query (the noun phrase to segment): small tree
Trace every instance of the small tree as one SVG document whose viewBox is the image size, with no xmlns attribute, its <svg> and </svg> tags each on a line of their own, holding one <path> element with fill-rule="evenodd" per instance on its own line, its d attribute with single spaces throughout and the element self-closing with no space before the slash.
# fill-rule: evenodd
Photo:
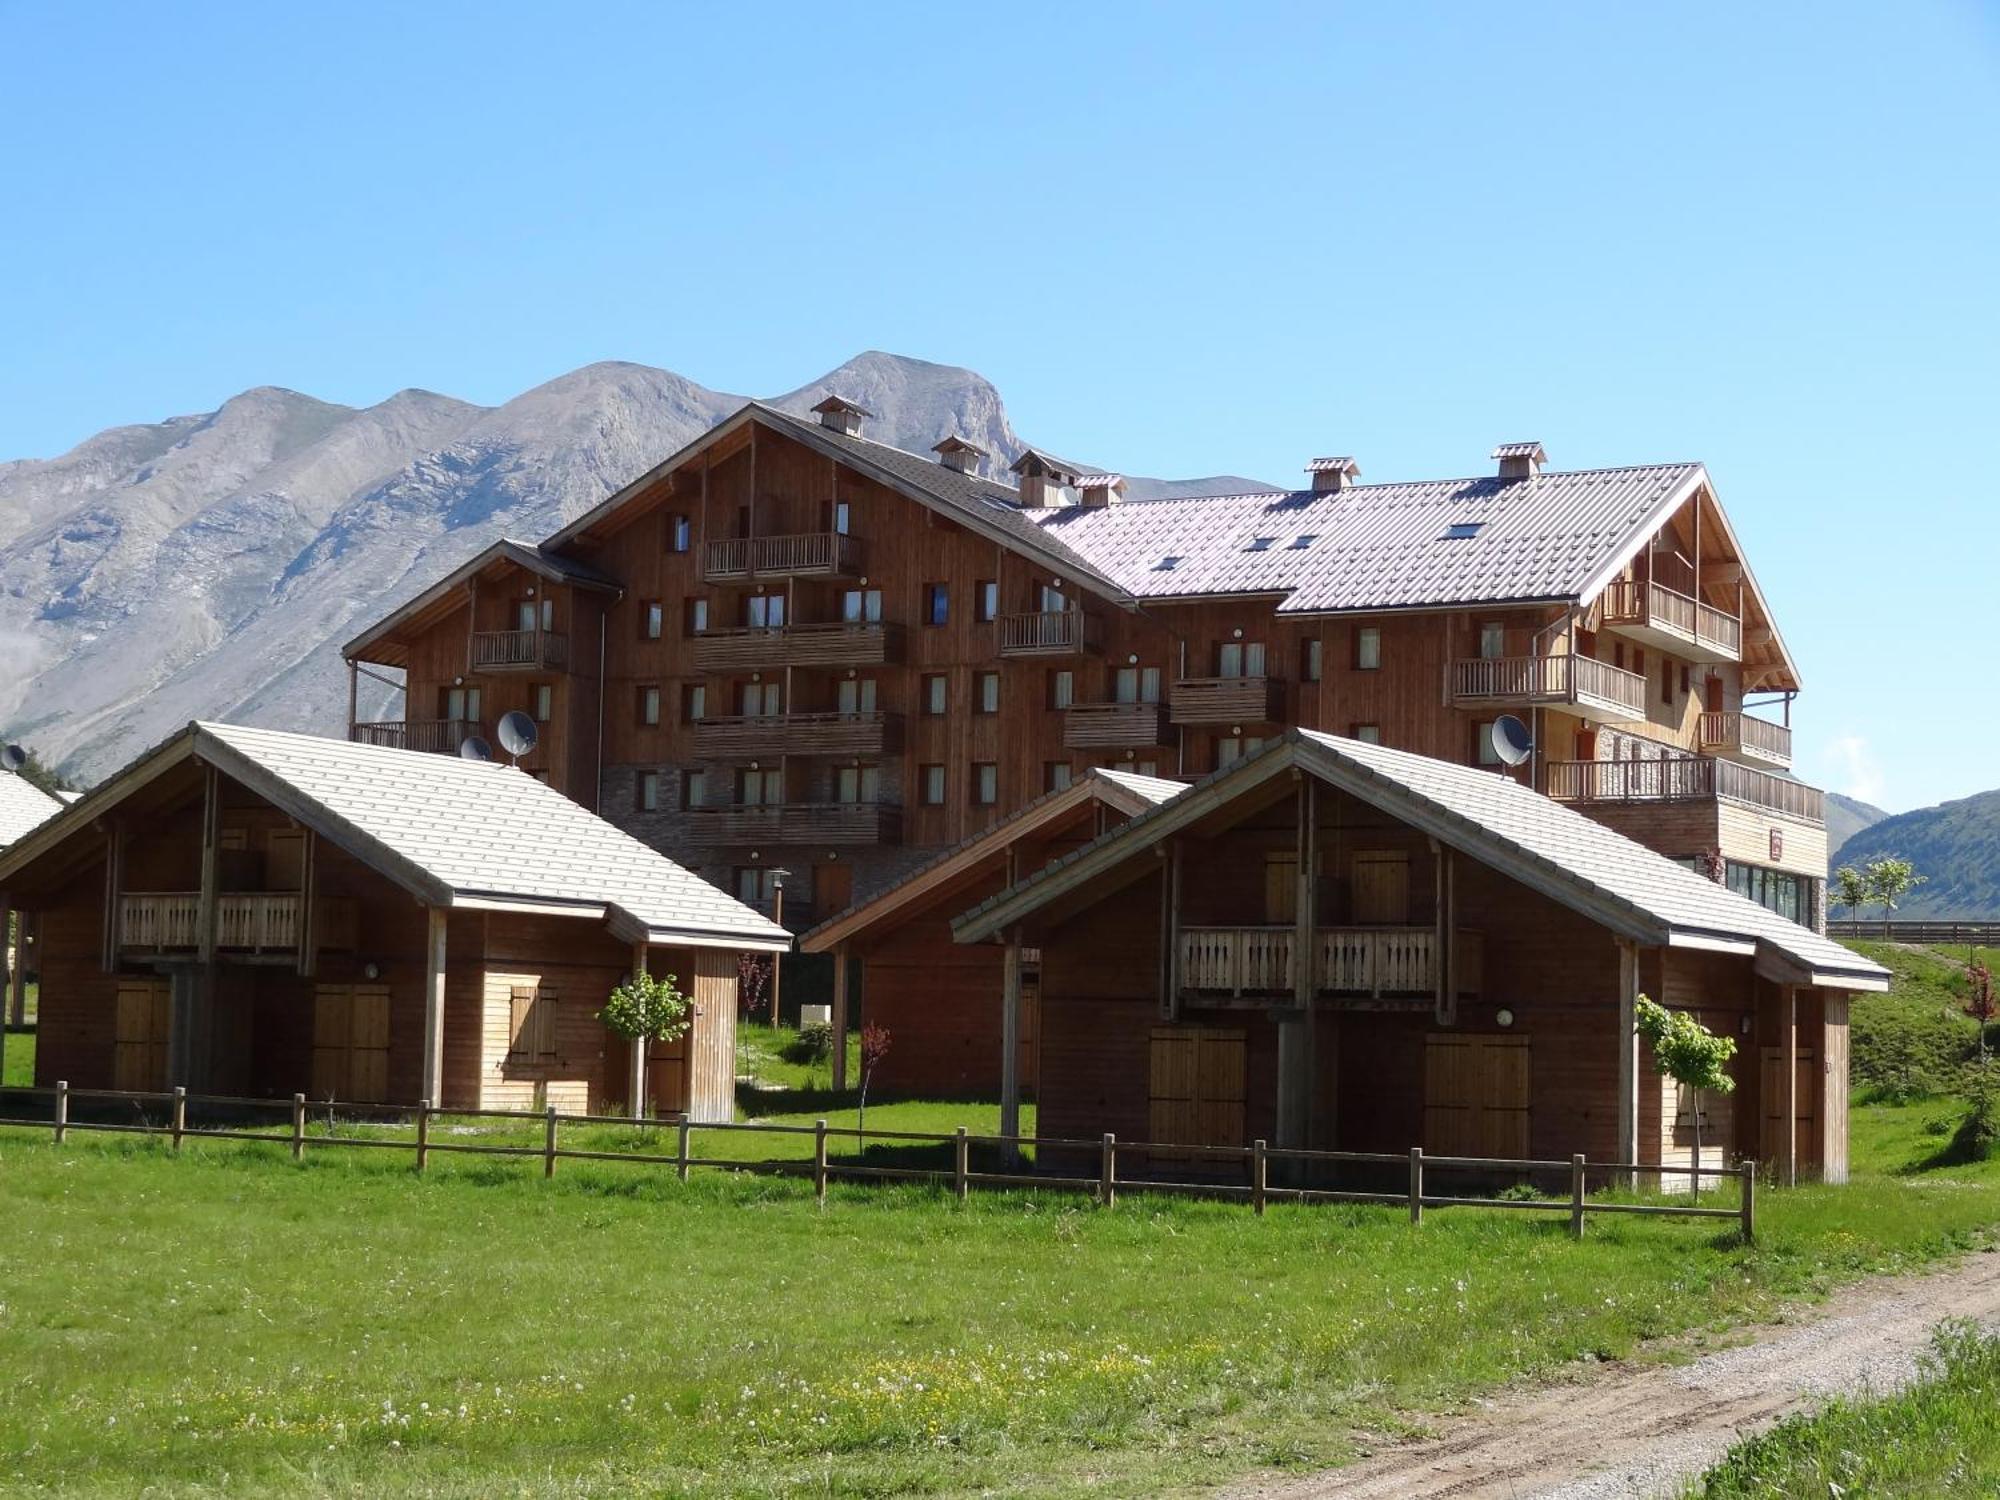
<svg viewBox="0 0 2000 1500">
<path fill-rule="evenodd" d="M 868 1091 L 873 1071 L 891 1049 L 891 1034 L 888 1029 L 869 1021 L 861 1029 L 860 1042 L 861 1082 L 857 1118 L 857 1133 L 865 1129 L 865 1110 Z"/>
<path fill-rule="evenodd" d="M 642 972 L 631 975 L 613 990 L 595 1017 L 609 1030 L 629 1042 L 632 1051 L 630 1112 L 635 1119 L 644 1116 L 645 1056 L 650 1043 L 677 1040 L 686 1033 L 691 1021 L 691 1004 L 672 975 L 654 977 Z"/>
<path fill-rule="evenodd" d="M 1925 877 L 1917 873 L 1912 861 L 1896 856 L 1885 856 L 1868 862 L 1864 870 L 1870 900 L 1882 906 L 1885 937 L 1889 931 L 1890 914 L 1897 909 L 1898 903 L 1910 891 L 1925 881 Z"/>
<path fill-rule="evenodd" d="M 1837 905 L 1846 908 L 1858 919 L 1871 899 L 1871 890 L 1867 877 L 1854 866 L 1841 866 L 1832 876 L 1831 900 Z"/>
<path fill-rule="evenodd" d="M 1734 1038 L 1714 1035 L 1690 1013 L 1670 1011 L 1643 994 L 1637 997 L 1636 1028 L 1653 1049 L 1656 1071 L 1692 1091 L 1693 1167 L 1690 1196 L 1698 1198 L 1701 1163 L 1701 1110 L 1703 1091 L 1732 1092 L 1735 1083 L 1725 1068 L 1738 1049 Z"/>
<path fill-rule="evenodd" d="M 1985 964 L 1975 958 L 1968 963 L 1968 997 L 1963 1008 L 1965 1012 L 1979 1023 L 1979 1037 L 1978 1054 L 1982 1070 L 1989 1061 L 1987 1029 L 1998 1014 L 1991 973 Z"/>
</svg>

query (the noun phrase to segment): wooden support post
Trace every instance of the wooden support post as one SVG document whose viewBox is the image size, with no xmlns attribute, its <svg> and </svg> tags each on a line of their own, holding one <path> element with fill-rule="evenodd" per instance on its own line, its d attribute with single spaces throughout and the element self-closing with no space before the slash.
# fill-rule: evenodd
<svg viewBox="0 0 2000 1500">
<path fill-rule="evenodd" d="M 1301 779 L 1298 794 L 1298 819 L 1295 849 L 1295 915 L 1292 964 L 1294 1002 L 1303 1013 L 1303 1055 L 1300 1059 L 1301 1131 L 1299 1144 L 1311 1147 L 1318 1138 L 1316 1129 L 1319 1059 L 1316 1001 L 1318 985 L 1315 864 L 1316 860 L 1317 780 L 1309 775 Z"/>
<path fill-rule="evenodd" d="M 445 1102 L 442 1078 L 445 996 L 447 973 L 447 909 L 431 906 L 427 909 L 428 927 L 424 1000 L 424 1021 L 421 1096 L 440 1106 Z"/>
<path fill-rule="evenodd" d="M 1637 943 L 1627 939 L 1618 939 L 1619 979 L 1617 1022 L 1617 1086 L 1618 1090 L 1617 1151 L 1620 1163 L 1636 1164 L 1638 1160 L 1638 1036 L 1636 1028 L 1636 1003 L 1639 990 L 1639 957 Z M 1637 1174 L 1635 1170 L 1631 1175 L 1631 1185 L 1637 1186 Z"/>
<path fill-rule="evenodd" d="M 428 1161 L 432 1103 L 428 1098 L 419 1100 L 416 1123 L 416 1168 L 419 1173 L 426 1171 Z"/>
<path fill-rule="evenodd" d="M 61 1145 L 66 1141 L 69 1111 L 69 1085 L 67 1080 L 57 1080 L 54 1106 L 53 1131 L 55 1144 Z"/>
<path fill-rule="evenodd" d="M 690 1119 L 684 1111 L 679 1117 L 677 1131 L 676 1173 L 679 1181 L 684 1183 L 688 1180 L 690 1167 Z"/>
<path fill-rule="evenodd" d="M 631 1038 L 628 1080 L 629 1102 L 628 1112 L 632 1119 L 641 1120 L 647 1116 L 646 1099 L 648 1038 Z M 645 940 L 634 941 L 632 952 L 632 974 L 635 981 L 648 978 L 649 949 Z"/>
<path fill-rule="evenodd" d="M 1412 1147 L 1410 1152 L 1409 1171 L 1409 1216 L 1412 1224 L 1418 1224 L 1422 1221 L 1424 1180 L 1423 1152 L 1421 1147 Z"/>
<path fill-rule="evenodd" d="M 1268 1176 L 1267 1142 L 1261 1138 L 1254 1141 L 1252 1149 L 1251 1200 L 1255 1216 L 1262 1217 L 1265 1213 L 1267 1204 Z"/>
<path fill-rule="evenodd" d="M 1781 1092 L 1784 1114 L 1784 1130 L 1782 1138 L 1782 1180 L 1787 1187 L 1795 1186 L 1797 1181 L 1797 1095 L 1798 1049 L 1797 988 L 1788 984 L 1782 988 L 1782 1074 Z"/>
<path fill-rule="evenodd" d="M 1745 1244 L 1753 1243 L 1755 1230 L 1755 1198 L 1756 1164 L 1752 1161 L 1745 1161 L 1739 1164 L 1740 1194 L 1740 1231 Z"/>
<path fill-rule="evenodd" d="M 11 994 L 7 998 L 6 1022 L 16 1027 L 25 1025 L 25 999 L 26 977 L 29 966 L 28 951 L 30 940 L 30 916 L 25 910 L 17 911 L 15 963 L 10 979 Z"/>
<path fill-rule="evenodd" d="M 355 727 L 358 721 L 358 686 L 359 664 L 357 659 L 349 658 L 347 662 L 349 682 L 348 701 L 348 738 L 352 741 L 355 737 Z"/>
<path fill-rule="evenodd" d="M 1102 1206 L 1108 1208 L 1115 1204 L 1116 1192 L 1116 1142 L 1114 1133 L 1107 1132 L 1102 1136 L 1099 1194 L 1099 1201 Z"/>
<path fill-rule="evenodd" d="M 828 1173 L 827 1120 L 819 1117 L 815 1123 L 813 1167 L 812 1171 L 815 1202 L 823 1209 L 827 1195 Z"/>
<path fill-rule="evenodd" d="M 556 1107 L 552 1104 L 547 1106 L 545 1116 L 544 1163 L 544 1178 L 551 1178 L 555 1175 L 558 1150 L 558 1118 Z"/>
<path fill-rule="evenodd" d="M 1581 1240 L 1584 1232 L 1586 1181 L 1586 1157 L 1582 1154 L 1573 1154 L 1571 1161 L 1571 1237 Z"/>
<path fill-rule="evenodd" d="M 954 1141 L 954 1186 L 956 1198 L 962 1203 L 966 1200 L 969 1190 L 969 1141 L 967 1127 L 960 1125 L 956 1130 Z"/>
<path fill-rule="evenodd" d="M 181 1149 L 186 1127 L 186 1107 L 187 1091 L 184 1086 L 175 1086 L 172 1092 L 172 1099 L 170 1109 L 170 1127 L 171 1149 L 177 1154 Z"/>
<path fill-rule="evenodd" d="M 1003 952 L 1002 993 L 1000 1134 L 1010 1140 L 1006 1150 L 1010 1166 L 1017 1158 L 1018 1150 L 1011 1141 L 1020 1134 L 1020 1094 L 1019 1065 L 1022 994 L 1022 947 L 1017 930 L 1008 933 Z"/>
<path fill-rule="evenodd" d="M 291 1156 L 294 1161 L 301 1161 L 304 1155 L 306 1140 L 306 1095 L 295 1092 L 292 1097 L 291 1120 Z"/>
<path fill-rule="evenodd" d="M 844 1090 L 848 1085 L 847 1040 L 850 1024 L 849 968 L 850 962 L 847 946 L 843 943 L 836 946 L 833 956 L 832 1027 L 832 1088 L 836 1091 Z"/>
<path fill-rule="evenodd" d="M 113 819 L 107 833 L 105 892 L 105 905 L 101 928 L 102 937 L 101 968 L 107 974 L 116 973 L 121 945 L 122 901 L 124 881 L 124 841 L 122 825 Z"/>
</svg>

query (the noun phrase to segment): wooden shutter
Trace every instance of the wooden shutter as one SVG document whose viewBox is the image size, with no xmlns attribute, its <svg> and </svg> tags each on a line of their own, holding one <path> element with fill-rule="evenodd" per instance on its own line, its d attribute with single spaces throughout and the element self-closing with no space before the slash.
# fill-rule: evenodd
<svg viewBox="0 0 2000 1500">
<path fill-rule="evenodd" d="M 1264 907 L 1266 924 L 1293 923 L 1297 918 L 1298 862 L 1296 854 L 1266 854 L 1264 871 L 1265 879 Z"/>
<path fill-rule="evenodd" d="M 1440 1154 L 1495 1158 L 1526 1158 L 1529 1144 L 1531 1071 L 1529 1039 L 1524 1036 L 1433 1033 L 1426 1038 L 1424 1150 Z"/>
<path fill-rule="evenodd" d="M 1783 1073 L 1785 1069 L 1783 1048 L 1762 1048 L 1760 1159 L 1782 1166 L 1785 1156 Z M 1816 1134 L 1819 1071 L 1815 1049 L 1800 1047 L 1796 1057 L 1796 1135 L 1799 1162 L 1803 1165 L 1817 1157 Z"/>
<path fill-rule="evenodd" d="M 349 1089 L 348 1062 L 353 986 L 321 985 L 315 989 L 311 1092 L 316 1099 L 347 1098 Z"/>
<path fill-rule="evenodd" d="M 1402 925 L 1409 921 L 1409 857 L 1405 851 L 1357 851 L 1353 857 L 1352 876 L 1352 895 L 1353 921 L 1358 925 Z"/>
<path fill-rule="evenodd" d="M 1172 1144 L 1241 1146 L 1244 1142 L 1246 1033 L 1239 1029 L 1160 1027 L 1152 1031 L 1148 1133 L 1151 1141 Z M 1197 1166 L 1216 1166 L 1214 1159 L 1155 1153 L 1155 1161 L 1184 1161 Z"/>
<path fill-rule="evenodd" d="M 555 1061 L 559 1054 L 558 995 L 545 988 L 536 990 L 534 1014 L 537 1059 L 543 1061 Z"/>
<path fill-rule="evenodd" d="M 389 1099 L 388 1066 L 390 1035 L 389 989 L 383 985 L 358 985 L 353 987 L 349 1004 L 348 1097 L 361 1102 L 381 1102 Z"/>
<path fill-rule="evenodd" d="M 534 986 L 510 986 L 509 1060 L 523 1060 L 532 1057 L 534 1040 L 529 1030 L 533 1014 L 536 991 Z"/>
<path fill-rule="evenodd" d="M 128 979 L 119 981 L 116 993 L 114 1060 L 114 1087 L 120 1090 L 152 1092 L 166 1088 L 167 1043 L 170 1026 L 171 1007 L 169 982 L 164 979 Z"/>
</svg>

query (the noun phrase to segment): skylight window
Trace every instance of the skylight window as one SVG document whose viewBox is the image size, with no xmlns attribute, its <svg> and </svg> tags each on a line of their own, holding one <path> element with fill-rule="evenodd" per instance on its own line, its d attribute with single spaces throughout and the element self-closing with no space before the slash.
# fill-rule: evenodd
<svg viewBox="0 0 2000 1500">
<path fill-rule="evenodd" d="M 1277 539 L 1269 536 L 1259 536 L 1253 538 L 1245 550 L 1252 552 L 1261 552 L 1268 551 Z"/>
<path fill-rule="evenodd" d="M 1464 540 L 1471 539 L 1479 535 L 1486 525 L 1482 520 L 1452 523 L 1448 526 L 1441 540 Z"/>
<path fill-rule="evenodd" d="M 1174 571 L 1182 560 L 1179 555 L 1164 555 L 1156 566 L 1155 571 Z"/>
<path fill-rule="evenodd" d="M 1294 538 L 1290 545 L 1290 550 L 1303 550 L 1309 548 L 1317 539 L 1317 534 L 1300 534 Z"/>
</svg>

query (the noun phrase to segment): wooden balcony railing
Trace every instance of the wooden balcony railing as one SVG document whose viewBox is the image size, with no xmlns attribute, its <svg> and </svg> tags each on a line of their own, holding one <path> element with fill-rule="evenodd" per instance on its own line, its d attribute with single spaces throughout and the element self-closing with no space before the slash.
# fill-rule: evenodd
<svg viewBox="0 0 2000 1500">
<path fill-rule="evenodd" d="M 1318 994 L 1351 997 L 1413 997 L 1434 995 L 1437 981 L 1436 932 L 1426 925 L 1323 928 L 1318 932 L 1314 990 Z M 1297 931 L 1292 926 L 1186 927 L 1180 933 L 1180 984 L 1183 992 L 1197 995 L 1280 996 L 1295 994 L 1293 962 Z M 1478 990 L 1483 946 L 1479 933 L 1460 931 L 1459 988 L 1471 992 Z"/>
<path fill-rule="evenodd" d="M 1642 676 L 1591 658 L 1573 655 L 1459 659 L 1448 664 L 1448 696 L 1456 706 L 1467 707 L 1574 705 L 1606 718 L 1644 718 L 1648 685 Z"/>
<path fill-rule="evenodd" d="M 1816 824 L 1824 823 L 1824 794 L 1820 789 L 1730 761 L 1707 756 L 1682 756 L 1665 759 L 1601 761 L 1553 761 L 1545 766 L 1545 790 L 1553 800 L 1575 803 L 1701 802 L 1720 799 L 1783 814 Z"/>
<path fill-rule="evenodd" d="M 1167 733 L 1165 704 L 1110 702 L 1071 705 L 1064 713 L 1064 747 L 1071 749 L 1153 747 L 1164 743 Z"/>
<path fill-rule="evenodd" d="M 1702 750 L 1789 768 L 1792 758 L 1792 737 L 1790 728 L 1743 712 L 1703 712 L 1699 722 L 1699 738 Z"/>
<path fill-rule="evenodd" d="M 1170 708 L 1172 724 L 1205 725 L 1277 722 L 1283 719 L 1283 685 L 1277 678 L 1245 677 L 1184 678 L 1174 681 Z"/>
<path fill-rule="evenodd" d="M 781 803 L 695 808 L 688 813 L 689 837 L 696 843 L 710 845 L 740 843 L 805 843 L 838 846 L 890 844 L 900 839 L 902 809 L 880 803 L 828 803 Z"/>
<path fill-rule="evenodd" d="M 703 718 L 693 725 L 693 746 L 696 756 L 720 759 L 774 757 L 780 755 L 874 755 L 893 752 L 900 746 L 901 716 L 892 714 L 823 712 Z"/>
<path fill-rule="evenodd" d="M 1602 597 L 1603 623 L 1608 627 L 1642 631 L 1669 638 L 1672 643 L 1695 646 L 1700 657 L 1734 660 L 1741 656 L 1742 622 L 1735 615 L 1661 583 L 1622 578 L 1607 586 Z"/>
<path fill-rule="evenodd" d="M 486 733 L 477 721 L 454 719 L 429 720 L 356 722 L 350 725 L 349 737 L 352 742 L 383 747 L 429 752 L 456 754 L 465 738 Z"/>
<path fill-rule="evenodd" d="M 296 893 L 226 893 L 216 896 L 217 948 L 252 952 L 293 950 L 298 946 L 301 897 Z M 200 945 L 200 898 L 197 892 L 127 893 L 120 898 L 120 948 L 163 952 L 198 949 Z"/>
<path fill-rule="evenodd" d="M 472 638 L 472 663 L 474 670 L 558 670 L 566 668 L 569 662 L 569 641 L 565 634 L 537 629 L 475 632 Z"/>
<path fill-rule="evenodd" d="M 859 538 L 832 531 L 792 535 L 711 540 L 703 545 L 703 574 L 710 582 L 764 576 L 854 576 L 862 572 L 865 553 Z"/>
<path fill-rule="evenodd" d="M 1007 614 L 998 617 L 999 634 L 998 649 L 1002 656 L 1060 655 L 1101 650 L 1101 623 L 1078 608 L 1060 610 Z"/>
<path fill-rule="evenodd" d="M 890 664 L 902 659 L 903 627 L 881 622 L 835 624 L 797 624 L 780 627 L 732 627 L 698 632 L 693 639 L 693 664 L 698 671 L 718 672 L 799 666 L 864 666 Z"/>
</svg>

